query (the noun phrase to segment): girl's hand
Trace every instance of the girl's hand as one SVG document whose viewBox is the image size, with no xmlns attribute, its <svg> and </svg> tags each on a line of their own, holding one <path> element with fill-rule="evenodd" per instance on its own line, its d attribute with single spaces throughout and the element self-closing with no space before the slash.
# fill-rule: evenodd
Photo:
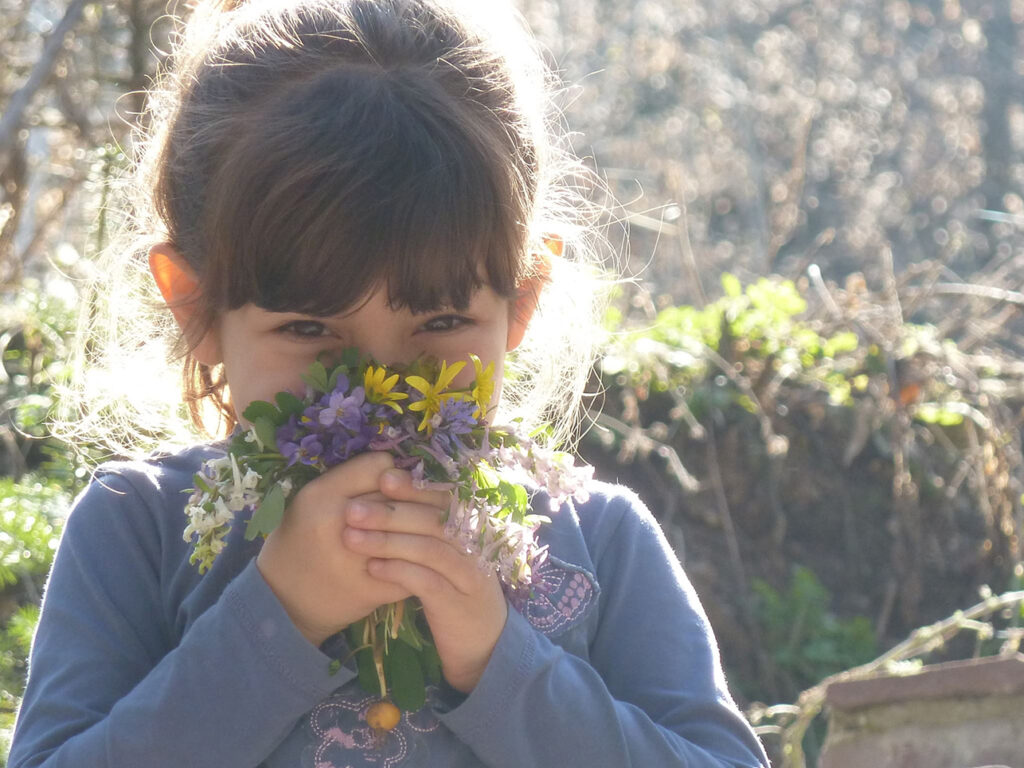
<svg viewBox="0 0 1024 768">
<path fill-rule="evenodd" d="M 318 646 L 328 637 L 367 615 L 380 605 L 405 599 L 411 591 L 396 583 L 379 580 L 367 572 L 367 557 L 347 548 L 343 539 L 346 506 L 354 499 L 382 499 L 379 490 L 381 474 L 394 466 L 391 456 L 380 452 L 372 452 L 355 457 L 331 469 L 304 486 L 289 504 L 281 524 L 270 534 L 257 558 L 257 567 L 297 627 L 310 642 Z"/>
<path fill-rule="evenodd" d="M 508 608 L 497 576 L 490 570 L 481 569 L 476 555 L 464 553 L 444 536 L 441 512 L 448 509 L 450 493 L 415 489 L 408 472 L 390 468 L 381 475 L 380 490 L 389 501 L 357 500 L 349 503 L 346 514 L 348 525 L 343 536 L 346 547 L 369 558 L 366 565 L 370 575 L 420 599 L 441 661 L 443 675 L 451 687 L 469 694 L 481 677 L 505 624 Z"/>
</svg>

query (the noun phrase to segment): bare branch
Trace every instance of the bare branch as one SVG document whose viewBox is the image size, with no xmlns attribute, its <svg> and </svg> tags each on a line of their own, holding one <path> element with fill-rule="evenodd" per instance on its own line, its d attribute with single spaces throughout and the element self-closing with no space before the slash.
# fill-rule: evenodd
<svg viewBox="0 0 1024 768">
<path fill-rule="evenodd" d="M 938 283 L 925 289 L 908 288 L 905 292 L 911 295 L 915 295 L 920 292 L 926 292 L 934 294 L 940 294 L 963 295 L 1024 306 L 1024 293 L 983 285 L 959 283 Z"/>
<path fill-rule="evenodd" d="M 80 18 L 85 7 L 91 0 L 72 0 L 64 16 L 46 41 L 42 54 L 23 85 L 12 95 L 0 120 L 0 156 L 6 155 L 12 145 L 23 122 L 25 113 L 38 90 L 42 87 L 51 74 L 57 59 L 63 47 L 65 38 Z"/>
</svg>

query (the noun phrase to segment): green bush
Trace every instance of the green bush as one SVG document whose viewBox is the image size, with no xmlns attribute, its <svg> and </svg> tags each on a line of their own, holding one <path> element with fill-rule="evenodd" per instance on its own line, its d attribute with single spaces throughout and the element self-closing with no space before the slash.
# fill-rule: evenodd
<svg viewBox="0 0 1024 768">
<path fill-rule="evenodd" d="M 4 764 L 15 713 L 22 692 L 30 643 L 38 616 L 38 607 L 70 499 L 88 480 L 88 469 L 82 455 L 52 437 L 48 422 L 55 405 L 57 385 L 68 371 L 65 341 L 74 327 L 74 309 L 61 296 L 60 280 L 47 285 L 26 279 L 17 293 L 5 299 L 0 314 L 0 498 L 0 767 Z"/>
<path fill-rule="evenodd" d="M 4 761 L 18 701 L 23 689 L 27 658 L 31 639 L 38 616 L 38 604 L 45 578 L 50 568 L 69 500 L 68 493 L 61 485 L 40 475 L 26 475 L 18 483 L 10 478 L 0 478 L 0 766 Z"/>
<path fill-rule="evenodd" d="M 811 570 L 797 565 L 784 592 L 780 592 L 763 580 L 755 579 L 751 584 L 755 599 L 755 613 L 759 626 L 762 645 L 771 656 L 775 673 L 784 678 L 784 688 L 789 690 L 791 698 L 831 674 L 873 660 L 878 651 L 873 627 L 870 620 L 862 616 L 839 619 L 830 611 L 831 595 Z"/>
<path fill-rule="evenodd" d="M 887 295 L 874 294 L 860 281 L 820 289 L 827 301 L 804 284 L 772 276 L 745 285 L 727 273 L 719 298 L 697 308 L 639 291 L 608 314 L 610 342 L 600 366 L 601 409 L 581 449 L 602 475 L 631 485 L 655 511 L 681 555 L 715 627 L 730 681 L 745 701 L 784 702 L 825 677 L 872 658 L 879 651 L 973 599 L 982 583 L 1002 592 L 1021 557 L 1019 541 L 1020 491 L 1019 415 L 1024 407 L 1024 370 L 1013 356 L 956 343 L 938 326 L 906 321 Z"/>
</svg>

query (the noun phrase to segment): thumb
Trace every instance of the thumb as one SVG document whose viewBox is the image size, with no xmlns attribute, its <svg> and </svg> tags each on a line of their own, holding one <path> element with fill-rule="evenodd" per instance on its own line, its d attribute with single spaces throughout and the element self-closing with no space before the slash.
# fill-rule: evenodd
<svg viewBox="0 0 1024 768">
<path fill-rule="evenodd" d="M 407 471 L 395 468 L 385 470 L 380 477 L 380 489 L 384 495 L 393 500 L 423 503 L 447 510 L 452 500 L 452 492 L 448 490 L 434 490 L 417 488 L 413 481 L 411 473 Z"/>
<path fill-rule="evenodd" d="M 391 455 L 382 451 L 372 451 L 354 457 L 328 470 L 322 475 L 306 485 L 321 501 L 337 503 L 339 499 L 350 498 L 379 491 L 381 475 L 394 466 Z"/>
</svg>

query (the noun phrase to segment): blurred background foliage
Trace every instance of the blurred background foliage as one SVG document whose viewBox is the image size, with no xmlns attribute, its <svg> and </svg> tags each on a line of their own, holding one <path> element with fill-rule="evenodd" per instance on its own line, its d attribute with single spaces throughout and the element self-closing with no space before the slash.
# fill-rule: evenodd
<svg viewBox="0 0 1024 768">
<path fill-rule="evenodd" d="M 614 200 L 608 230 L 630 276 L 605 319 L 609 346 L 594 375 L 593 422 L 579 449 L 604 477 L 631 484 L 658 515 L 700 593 L 719 637 L 730 681 L 741 702 L 785 702 L 833 672 L 867 661 L 920 626 L 973 602 L 982 584 L 1003 591 L 1021 582 L 1022 481 L 1024 189 L 1024 0 L 733 0 L 518 0 L 520 7 L 568 86 L 559 98 L 578 151 L 595 162 Z M 50 437 L 47 421 L 67 360 L 82 285 L 111 230 L 106 183 L 125 164 L 146 84 L 159 65 L 171 30 L 165 0 L 0 0 L 0 742 L 12 724 L 37 605 L 68 501 L 88 481 L 90 457 Z"/>
</svg>

